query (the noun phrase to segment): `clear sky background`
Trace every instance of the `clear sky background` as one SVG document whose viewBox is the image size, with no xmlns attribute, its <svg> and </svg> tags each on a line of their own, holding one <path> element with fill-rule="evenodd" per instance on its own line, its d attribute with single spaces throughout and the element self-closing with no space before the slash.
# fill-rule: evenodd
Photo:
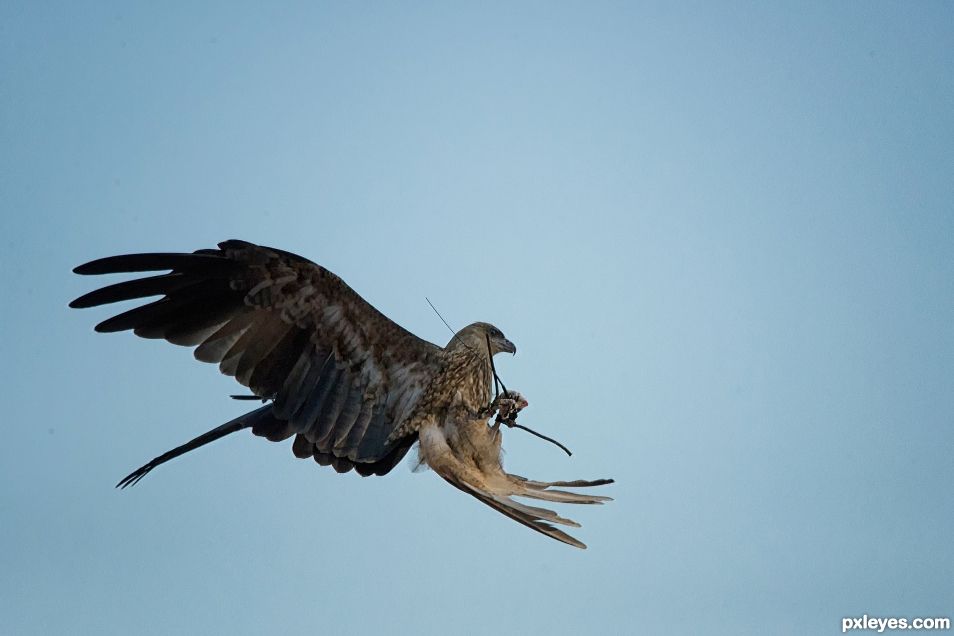
<svg viewBox="0 0 954 636">
<path fill-rule="evenodd" d="M 0 466 L 0 634 L 353 633 L 415 634 L 638 633 L 780 634 L 839 633 L 842 616 L 952 616 L 954 611 L 954 7 L 949 2 L 672 3 L 56 3 L 0 2 L 0 177 L 4 416 Z M 548 479 L 615 477 L 610 505 L 568 510 L 590 550 L 579 551 L 530 532 L 406 463 L 384 479 L 342 475 L 293 458 L 289 446 L 238 434 L 164 466 L 131 491 L 112 488 L 130 469 L 249 408 L 226 398 L 238 386 L 178 346 L 91 331 L 107 310 L 69 311 L 69 300 L 109 280 L 75 277 L 72 266 L 116 252 L 196 250 L 238 237 L 300 253 L 330 268 L 390 317 L 421 336 L 444 345 L 450 335 L 423 300 L 427 294 L 454 326 L 492 320 L 519 346 L 518 356 L 499 359 L 502 377 L 532 402 L 521 420 L 571 446 L 573 458 L 517 430 L 506 433 L 507 467 L 521 474 Z"/>
</svg>

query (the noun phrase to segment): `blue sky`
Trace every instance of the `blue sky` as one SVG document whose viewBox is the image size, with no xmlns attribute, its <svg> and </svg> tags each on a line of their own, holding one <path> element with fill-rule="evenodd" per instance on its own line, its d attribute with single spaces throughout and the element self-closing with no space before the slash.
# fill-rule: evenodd
<svg viewBox="0 0 954 636">
<path fill-rule="evenodd" d="M 839 633 L 843 616 L 951 616 L 954 612 L 954 428 L 954 10 L 949 3 L 252 3 L 6 3 L 0 5 L 0 201 L 5 438 L 0 452 L 0 633 L 126 634 L 386 631 L 395 634 L 639 633 L 782 634 Z M 238 434 L 160 468 L 134 490 L 114 491 L 113 483 L 144 461 L 242 412 L 232 381 L 170 344 L 91 332 L 106 310 L 69 311 L 65 304 L 99 282 L 70 274 L 76 264 L 118 252 L 196 250 L 232 237 L 298 252 L 328 267 L 401 325 L 441 345 L 449 336 L 423 299 L 428 295 L 455 327 L 481 319 L 498 324 L 520 349 L 497 368 L 532 404 L 520 419 L 572 447 L 573 458 L 517 430 L 505 437 L 508 469 L 543 479 L 615 477 L 610 505 L 571 511 L 590 550 L 578 551 L 529 532 L 409 464 L 382 479 L 343 476 L 292 457 L 289 447 Z"/>
</svg>

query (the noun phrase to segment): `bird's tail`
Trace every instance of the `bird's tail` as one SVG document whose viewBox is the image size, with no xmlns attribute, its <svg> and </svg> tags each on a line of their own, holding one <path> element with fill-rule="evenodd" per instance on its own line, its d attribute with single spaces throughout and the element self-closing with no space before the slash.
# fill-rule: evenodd
<svg viewBox="0 0 954 636">
<path fill-rule="evenodd" d="M 116 486 L 122 489 L 135 484 L 156 467 L 177 457 L 242 429 L 255 427 L 257 429 L 262 425 L 274 419 L 270 417 L 271 406 L 270 404 L 238 417 L 207 432 L 151 460 L 122 479 Z"/>
</svg>

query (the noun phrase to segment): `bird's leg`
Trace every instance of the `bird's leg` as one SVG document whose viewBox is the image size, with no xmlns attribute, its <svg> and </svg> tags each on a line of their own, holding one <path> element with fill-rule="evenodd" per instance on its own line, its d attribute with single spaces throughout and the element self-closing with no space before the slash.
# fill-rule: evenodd
<svg viewBox="0 0 954 636">
<path fill-rule="evenodd" d="M 569 455 L 572 455 L 571 451 L 565 446 L 554 439 L 533 430 L 521 424 L 516 423 L 516 419 L 520 411 L 528 406 L 528 402 L 518 391 L 508 391 L 494 399 L 489 408 L 491 415 L 496 411 L 496 416 L 491 427 L 495 434 L 499 429 L 501 423 L 511 428 L 517 428 L 525 430 L 533 435 L 550 442 L 556 445 Z"/>
<path fill-rule="evenodd" d="M 499 429 L 500 424 L 504 424 L 511 428 L 516 425 L 515 420 L 520 411 L 529 405 L 528 401 L 518 392 L 509 390 L 496 397 L 482 414 L 483 416 L 488 418 L 496 413 L 491 429 L 495 432 Z"/>
<path fill-rule="evenodd" d="M 528 407 L 528 402 L 518 391 L 507 391 L 493 401 L 492 406 L 496 411 L 495 427 L 502 423 L 512 427 L 517 416 L 522 409 Z"/>
</svg>

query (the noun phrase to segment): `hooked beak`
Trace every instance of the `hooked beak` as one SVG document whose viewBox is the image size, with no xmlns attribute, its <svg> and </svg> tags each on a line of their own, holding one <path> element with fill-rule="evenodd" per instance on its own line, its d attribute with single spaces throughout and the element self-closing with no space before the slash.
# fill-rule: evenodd
<svg viewBox="0 0 954 636">
<path fill-rule="evenodd" d="M 511 341 L 507 339 L 503 339 L 501 346 L 501 352 L 508 352 L 515 355 L 516 351 L 516 347 Z"/>
</svg>

